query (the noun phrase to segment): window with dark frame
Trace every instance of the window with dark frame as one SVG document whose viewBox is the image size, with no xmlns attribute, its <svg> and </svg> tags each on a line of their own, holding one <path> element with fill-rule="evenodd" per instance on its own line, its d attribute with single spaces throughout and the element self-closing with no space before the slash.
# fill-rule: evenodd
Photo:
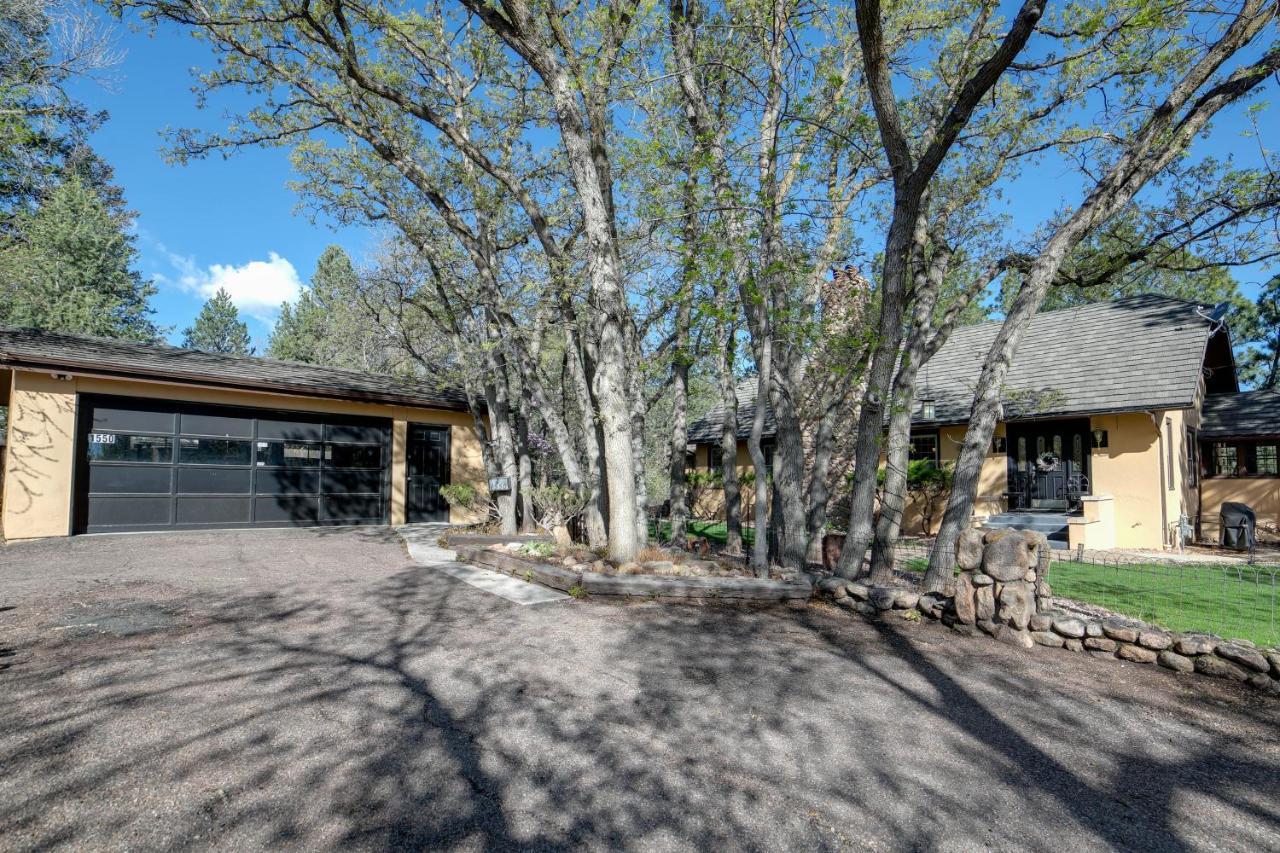
<svg viewBox="0 0 1280 853">
<path fill-rule="evenodd" d="M 930 461 L 936 465 L 940 464 L 939 433 L 929 433 L 913 434 L 910 438 L 909 461 L 917 461 L 921 460 Z"/>
<path fill-rule="evenodd" d="M 1200 474 L 1200 465 L 1198 436 L 1195 429 L 1188 427 L 1186 431 L 1187 463 L 1187 474 L 1189 486 L 1194 487 L 1198 485 Z"/>
<path fill-rule="evenodd" d="M 721 447 L 713 445 L 708 445 L 708 470 L 713 471 L 719 471 L 723 463 L 723 452 Z"/>
<path fill-rule="evenodd" d="M 771 476 L 773 471 L 774 449 L 774 445 L 771 443 L 766 444 L 762 443 L 761 450 L 765 458 L 766 475 Z"/>
<path fill-rule="evenodd" d="M 1254 473 L 1261 475 L 1273 475 L 1280 474 L 1277 457 L 1277 444 L 1257 444 L 1255 448 L 1255 458 Z"/>
<path fill-rule="evenodd" d="M 1204 471 L 1206 477 L 1280 477 L 1280 439 L 1274 438 L 1206 442 Z"/>
</svg>

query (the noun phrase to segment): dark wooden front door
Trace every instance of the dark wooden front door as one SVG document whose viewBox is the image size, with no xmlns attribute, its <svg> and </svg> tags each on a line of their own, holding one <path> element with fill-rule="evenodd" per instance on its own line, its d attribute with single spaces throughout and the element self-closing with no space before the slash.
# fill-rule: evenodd
<svg viewBox="0 0 1280 853">
<path fill-rule="evenodd" d="M 1008 433 L 1009 509 L 1060 511 L 1071 509 L 1081 494 L 1088 493 L 1090 442 L 1089 422 L 1084 420 L 1034 422 L 1009 426 Z"/>
<path fill-rule="evenodd" d="M 410 424 L 408 430 L 406 484 L 406 519 L 408 523 L 425 522 L 443 522 L 448 520 L 448 506 L 440 494 L 440 487 L 449 483 L 450 470 L 449 461 L 449 428 Z"/>
</svg>

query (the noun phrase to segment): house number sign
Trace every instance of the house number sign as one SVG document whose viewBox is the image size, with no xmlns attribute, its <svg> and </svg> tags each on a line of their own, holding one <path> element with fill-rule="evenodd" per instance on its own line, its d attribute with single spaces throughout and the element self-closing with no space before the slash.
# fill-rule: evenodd
<svg viewBox="0 0 1280 853">
<path fill-rule="evenodd" d="M 117 436 L 113 434 L 91 433 L 89 437 L 90 443 L 101 444 L 115 444 L 117 440 Z"/>
</svg>

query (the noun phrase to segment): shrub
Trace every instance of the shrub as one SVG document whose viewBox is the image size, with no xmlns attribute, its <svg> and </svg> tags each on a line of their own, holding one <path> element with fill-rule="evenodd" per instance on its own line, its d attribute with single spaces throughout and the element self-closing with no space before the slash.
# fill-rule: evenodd
<svg viewBox="0 0 1280 853">
<path fill-rule="evenodd" d="M 534 508 L 535 520 L 539 526 L 553 534 L 559 544 L 566 545 L 571 543 L 568 531 L 568 524 L 584 511 L 589 500 L 588 495 L 563 485 L 548 485 L 533 488 L 531 495 Z"/>
<path fill-rule="evenodd" d="M 487 491 L 477 490 L 473 485 L 466 483 L 455 483 L 441 486 L 439 491 L 441 496 L 451 508 L 455 507 L 473 514 L 479 514 L 483 517 L 480 523 L 485 523 L 497 519 L 498 515 L 497 506 Z"/>
</svg>

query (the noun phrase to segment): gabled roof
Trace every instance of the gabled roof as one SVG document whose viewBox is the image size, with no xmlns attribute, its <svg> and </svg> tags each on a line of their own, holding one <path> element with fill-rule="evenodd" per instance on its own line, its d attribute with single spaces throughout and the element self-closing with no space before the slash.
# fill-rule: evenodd
<svg viewBox="0 0 1280 853">
<path fill-rule="evenodd" d="M 1256 390 L 1241 393 L 1208 395 L 1203 403 L 1200 436 L 1208 438 L 1218 438 L 1280 435 L 1280 392 L 1273 390 Z"/>
<path fill-rule="evenodd" d="M 755 408 L 758 386 L 758 378 L 753 375 L 739 381 L 736 386 L 737 410 L 737 436 L 741 441 L 749 437 L 755 415 Z M 718 404 L 704 416 L 691 424 L 688 431 L 688 441 L 695 444 L 718 443 L 721 436 L 724 408 L 723 404 Z M 771 436 L 775 433 L 776 429 L 771 408 L 766 404 L 765 414 L 764 435 Z"/>
<path fill-rule="evenodd" d="M 155 380 L 215 387 L 257 390 L 306 396 L 388 403 L 435 408 L 465 409 L 466 396 L 455 388 L 330 367 L 255 357 L 243 357 L 109 339 L 33 330 L 0 327 L 0 365 L 18 368 Z"/>
<path fill-rule="evenodd" d="M 1060 416 L 1194 407 L 1213 324 L 1205 315 L 1209 306 L 1157 295 L 1140 295 L 1109 302 L 1099 302 L 1041 313 L 1031 320 L 1005 383 L 1004 405 L 1006 419 Z M 924 426 L 967 422 L 981 365 L 1002 323 L 995 321 L 957 329 L 937 354 L 920 370 L 913 422 Z M 697 443 L 717 440 L 722 409 L 717 407 L 690 428 L 690 441 Z M 740 385 L 738 431 L 741 438 L 750 432 L 750 418 L 743 415 L 754 410 L 756 381 L 754 376 Z M 921 418 L 921 400 L 933 399 L 936 416 L 928 420 Z M 1222 369 L 1233 373 L 1228 386 L 1234 388 L 1234 366 L 1225 363 Z"/>
</svg>

